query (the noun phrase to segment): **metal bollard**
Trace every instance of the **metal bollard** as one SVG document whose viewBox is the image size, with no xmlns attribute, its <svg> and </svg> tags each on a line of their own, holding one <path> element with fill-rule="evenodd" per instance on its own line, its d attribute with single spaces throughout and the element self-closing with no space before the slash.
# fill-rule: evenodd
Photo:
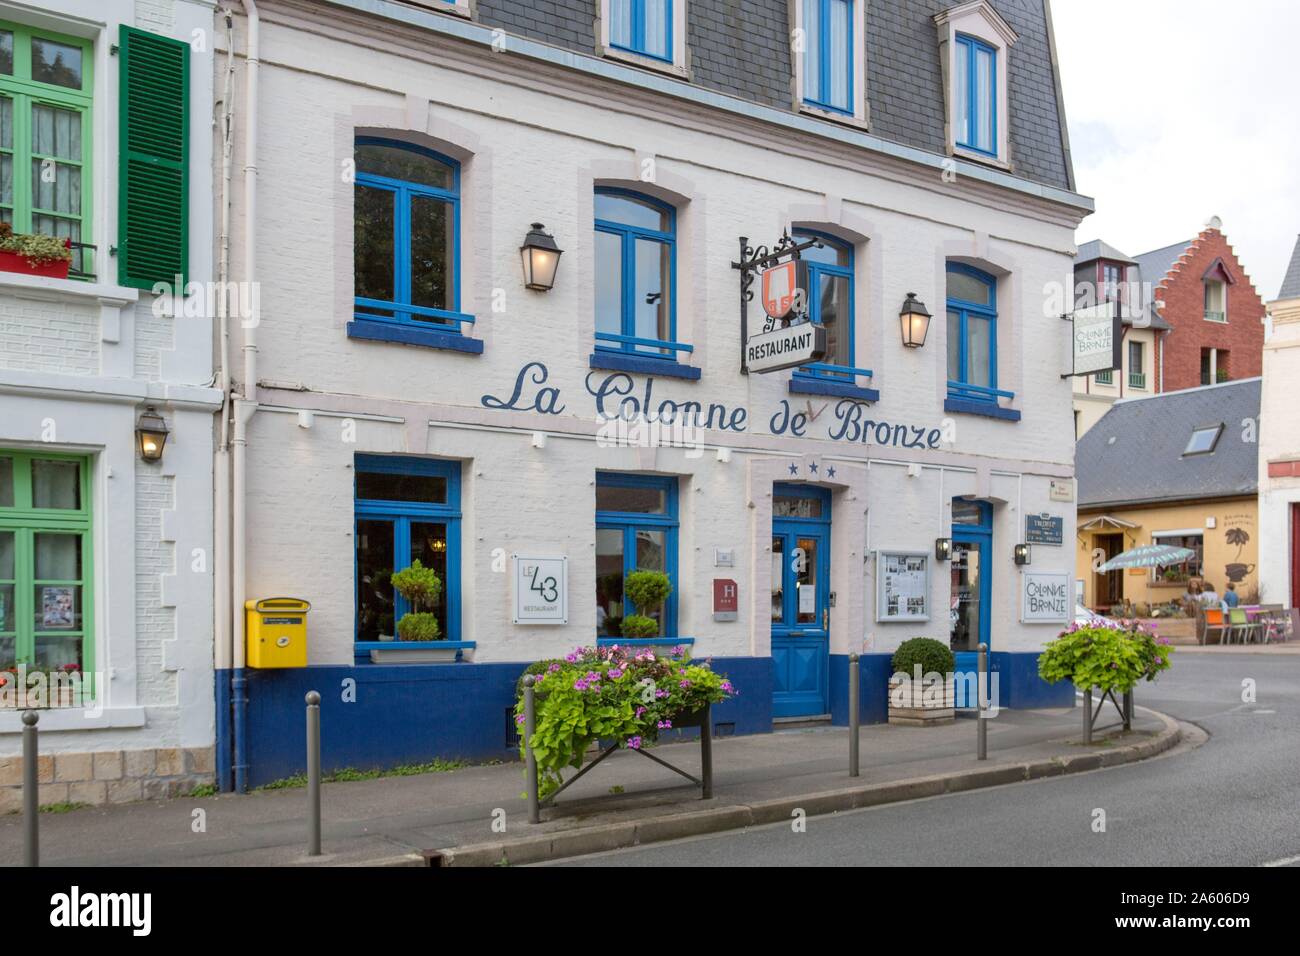
<svg viewBox="0 0 1300 956">
<path fill-rule="evenodd" d="M 38 778 L 38 726 L 39 714 L 32 710 L 25 710 L 22 715 L 23 800 L 24 828 L 24 867 L 39 867 L 39 801 Z"/>
<path fill-rule="evenodd" d="M 1133 690 L 1130 689 L 1123 694 L 1123 728 L 1126 732 L 1132 729 L 1133 710 L 1134 704 Z"/>
<path fill-rule="evenodd" d="M 1092 689 L 1090 688 L 1084 691 L 1083 714 L 1083 744 L 1092 744 Z"/>
<path fill-rule="evenodd" d="M 860 727 L 860 660 L 858 654 L 853 653 L 849 655 L 849 732 L 850 777 L 859 777 Z"/>
<path fill-rule="evenodd" d="M 701 728 L 702 792 L 702 799 L 711 799 L 713 795 L 713 762 L 712 757 L 713 725 L 711 711 L 711 705 L 706 704 L 704 710 L 704 718 Z"/>
<path fill-rule="evenodd" d="M 306 694 L 307 772 L 308 809 L 309 815 L 308 856 L 321 856 L 321 780 L 320 737 L 320 696 L 318 692 L 312 691 Z"/>
<path fill-rule="evenodd" d="M 987 760 L 987 720 L 986 716 L 989 702 L 987 644 L 981 642 L 978 646 L 977 684 L 977 760 Z"/>
<path fill-rule="evenodd" d="M 522 745 L 525 751 L 526 775 L 526 789 L 529 808 L 529 823 L 540 824 L 539 785 L 535 755 L 531 748 L 531 739 L 535 732 L 535 676 L 526 675 L 523 682 L 524 686 L 525 718 Z"/>
</svg>

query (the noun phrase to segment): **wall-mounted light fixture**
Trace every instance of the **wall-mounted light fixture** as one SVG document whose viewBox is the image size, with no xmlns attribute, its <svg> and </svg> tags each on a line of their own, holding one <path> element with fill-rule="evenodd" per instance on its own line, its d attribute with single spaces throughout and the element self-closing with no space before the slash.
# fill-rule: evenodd
<svg viewBox="0 0 1300 956">
<path fill-rule="evenodd" d="M 942 537 L 935 540 L 935 555 L 937 561 L 944 562 L 950 560 L 952 551 L 952 539 Z"/>
<path fill-rule="evenodd" d="M 900 313 L 901 330 L 903 345 L 908 348 L 918 348 L 923 346 L 928 332 L 931 316 L 923 303 L 917 299 L 915 293 L 908 292 Z"/>
<path fill-rule="evenodd" d="M 158 415 L 154 406 L 147 406 L 146 410 L 137 421 L 136 432 L 139 452 L 143 460 L 152 462 L 161 460 L 169 432 L 164 419 Z"/>
<path fill-rule="evenodd" d="M 553 287 L 560 257 L 562 252 L 555 242 L 553 236 L 546 232 L 542 223 L 531 223 L 531 230 L 527 233 L 524 244 L 520 248 L 526 288 L 537 291 L 548 291 Z"/>
<path fill-rule="evenodd" d="M 1031 564 L 1031 552 L 1030 545 L 1023 543 L 1017 543 L 1014 549 L 1014 560 L 1017 567 Z"/>
</svg>

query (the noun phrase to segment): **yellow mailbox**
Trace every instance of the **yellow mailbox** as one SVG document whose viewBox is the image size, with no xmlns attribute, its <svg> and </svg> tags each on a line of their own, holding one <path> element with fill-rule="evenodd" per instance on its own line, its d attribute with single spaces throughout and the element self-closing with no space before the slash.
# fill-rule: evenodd
<svg viewBox="0 0 1300 956">
<path fill-rule="evenodd" d="M 307 630 L 306 619 L 310 606 L 308 601 L 293 598 L 277 597 L 246 602 L 246 648 L 247 666 L 255 668 L 293 668 L 307 666 Z"/>
</svg>

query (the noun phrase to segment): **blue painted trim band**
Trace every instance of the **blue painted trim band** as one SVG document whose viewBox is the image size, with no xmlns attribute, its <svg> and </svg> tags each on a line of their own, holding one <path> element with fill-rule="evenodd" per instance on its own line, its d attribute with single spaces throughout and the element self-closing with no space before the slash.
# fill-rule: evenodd
<svg viewBox="0 0 1300 956">
<path fill-rule="evenodd" d="M 388 342 L 432 348 L 457 351 L 470 354 L 482 354 L 484 346 L 482 340 L 465 337 L 459 334 L 404 326 L 393 323 L 362 321 L 348 322 L 347 335 L 351 339 Z"/>
<path fill-rule="evenodd" d="M 689 637 L 666 637 L 644 638 L 640 639 L 623 637 L 597 637 L 597 647 L 630 646 L 689 646 L 695 644 L 695 638 Z"/>
<path fill-rule="evenodd" d="M 681 364 L 669 359 L 620 355 L 609 352 L 598 351 L 592 353 L 589 358 L 589 368 L 631 372 L 690 380 L 699 380 L 702 372 L 699 368 Z"/>
<path fill-rule="evenodd" d="M 221 669 L 214 674 L 216 715 L 215 716 L 215 759 L 216 785 L 221 792 L 229 792 L 233 790 L 233 759 L 231 670 Z"/>
<path fill-rule="evenodd" d="M 1019 410 L 1002 408 L 990 402 L 986 402 L 947 398 L 944 403 L 944 411 L 975 415 L 1013 422 L 1021 421 L 1021 414 Z"/>
<path fill-rule="evenodd" d="M 853 399 L 862 401 L 875 402 L 879 400 L 880 394 L 877 389 L 843 383 L 830 382 L 797 376 L 791 378 L 789 385 L 789 393 L 827 396 Z"/>
</svg>

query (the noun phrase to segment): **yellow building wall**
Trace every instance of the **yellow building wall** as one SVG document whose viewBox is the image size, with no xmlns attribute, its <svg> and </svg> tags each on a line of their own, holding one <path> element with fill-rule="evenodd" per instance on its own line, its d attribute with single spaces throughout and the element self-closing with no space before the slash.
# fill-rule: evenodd
<svg viewBox="0 0 1300 956">
<path fill-rule="evenodd" d="M 1244 602 L 1249 604 L 1258 588 L 1258 500 L 1253 498 L 1215 500 L 1191 504 L 1079 512 L 1078 520 L 1080 527 L 1103 514 L 1132 523 L 1138 527 L 1123 530 L 1124 540 L 1123 550 L 1154 543 L 1153 536 L 1161 532 L 1198 530 L 1202 536 L 1202 578 L 1222 594 L 1231 581 Z M 1083 581 L 1083 604 L 1097 608 L 1098 577 L 1092 569 L 1102 562 L 1099 538 L 1122 531 L 1108 527 L 1100 530 L 1079 530 L 1076 537 L 1076 582 Z M 1152 569 L 1127 569 L 1123 572 L 1123 598 L 1132 603 L 1161 604 L 1180 599 L 1186 589 L 1186 581 L 1171 585 L 1155 581 Z"/>
</svg>

